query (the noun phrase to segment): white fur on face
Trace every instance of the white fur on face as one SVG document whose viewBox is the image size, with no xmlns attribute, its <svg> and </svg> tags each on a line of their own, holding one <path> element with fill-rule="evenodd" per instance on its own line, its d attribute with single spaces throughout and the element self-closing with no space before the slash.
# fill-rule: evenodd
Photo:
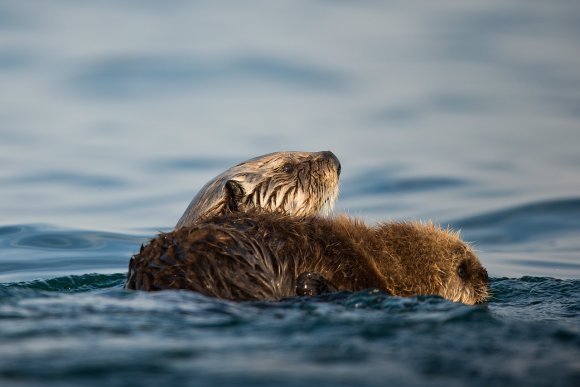
<svg viewBox="0 0 580 387">
<path fill-rule="evenodd" d="M 194 198 L 179 221 L 176 227 L 191 225 L 198 219 L 218 214 L 226 210 L 228 197 L 224 187 L 228 180 L 235 180 L 243 187 L 244 195 L 237 204 L 239 211 L 257 210 L 271 212 L 282 212 L 291 215 L 326 215 L 332 211 L 338 192 L 338 171 L 335 159 L 330 158 L 322 152 L 277 152 L 245 161 L 229 169 L 207 183 Z M 289 164 L 295 167 L 291 172 L 286 172 L 284 167 Z"/>
</svg>

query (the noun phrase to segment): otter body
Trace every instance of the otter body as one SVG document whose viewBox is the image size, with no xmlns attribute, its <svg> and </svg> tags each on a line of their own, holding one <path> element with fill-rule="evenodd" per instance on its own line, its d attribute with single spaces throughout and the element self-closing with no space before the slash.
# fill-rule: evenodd
<svg viewBox="0 0 580 387">
<path fill-rule="evenodd" d="M 175 228 L 190 226 L 200 220 L 231 212 L 278 212 L 296 216 L 307 216 L 328 213 L 332 209 L 338 193 L 338 183 L 340 172 L 340 161 L 330 150 L 322 152 L 277 152 L 257 157 L 241 163 L 227 170 L 207 183 L 192 200 L 177 224 Z"/>
<path fill-rule="evenodd" d="M 313 295 L 334 290 L 357 291 L 369 288 L 376 288 L 397 296 L 410 296 L 422 294 L 435 294 L 451 300 L 471 304 L 484 301 L 487 296 L 487 273 L 469 246 L 459 239 L 458 235 L 430 224 L 414 223 L 385 223 L 370 227 L 361 222 L 344 217 L 335 218 L 295 217 L 278 214 L 237 213 L 218 216 L 198 222 L 193 226 L 181 228 L 155 238 L 130 260 L 126 288 L 143 290 L 188 289 L 210 296 L 234 300 L 273 300 L 300 295 Z"/>
</svg>

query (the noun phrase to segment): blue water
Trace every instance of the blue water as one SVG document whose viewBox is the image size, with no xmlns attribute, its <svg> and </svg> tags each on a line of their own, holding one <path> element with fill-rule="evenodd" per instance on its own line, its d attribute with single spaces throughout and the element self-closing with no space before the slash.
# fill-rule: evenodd
<svg viewBox="0 0 580 387">
<path fill-rule="evenodd" d="M 4 0 L 0 4 L 0 386 L 205 385 L 360 386 L 383 385 L 516 385 L 575 386 L 580 384 L 580 4 L 575 1 L 492 0 L 484 3 L 376 1 L 234 1 L 194 2 L 106 1 L 96 2 Z M 332 150 L 342 161 L 341 192 L 336 211 L 372 221 L 426 218 L 461 230 L 462 237 L 473 244 L 491 276 L 492 299 L 485 305 L 467 306 L 432 297 L 399 298 L 372 291 L 333 294 L 313 299 L 291 299 L 276 303 L 233 303 L 188 292 L 131 293 L 121 289 L 129 257 L 155 233 L 171 229 L 197 190 L 210 178 L 239 161 L 276 150 Z"/>
</svg>

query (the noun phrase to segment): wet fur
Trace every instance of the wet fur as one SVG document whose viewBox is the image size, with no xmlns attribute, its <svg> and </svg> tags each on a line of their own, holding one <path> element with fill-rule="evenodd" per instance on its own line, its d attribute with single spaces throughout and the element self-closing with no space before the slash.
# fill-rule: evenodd
<svg viewBox="0 0 580 387">
<path fill-rule="evenodd" d="M 221 214 L 236 212 L 260 211 L 265 212 L 279 212 L 296 216 L 307 216 L 331 212 L 338 193 L 338 183 L 340 171 L 340 164 L 333 152 L 325 151 L 323 152 L 277 152 L 257 157 L 241 163 L 229 169 L 207 183 L 193 199 L 175 227 L 192 226 L 197 221 Z"/>
<path fill-rule="evenodd" d="M 182 228 L 156 237 L 131 259 L 126 288 L 143 290 L 188 289 L 210 296 L 234 300 L 272 300 L 304 294 L 317 294 L 316 289 L 307 288 L 313 283 L 321 286 L 322 292 L 330 290 L 356 291 L 375 287 L 396 296 L 410 296 L 422 294 L 436 294 L 451 300 L 472 304 L 484 301 L 487 297 L 487 273 L 469 246 L 462 241 L 457 233 L 442 229 L 430 223 L 385 223 L 372 227 L 347 217 L 329 218 L 300 218 L 276 214 L 238 213 L 219 216 L 199 222 L 194 226 Z M 306 292 L 302 287 L 306 278 Z"/>
</svg>

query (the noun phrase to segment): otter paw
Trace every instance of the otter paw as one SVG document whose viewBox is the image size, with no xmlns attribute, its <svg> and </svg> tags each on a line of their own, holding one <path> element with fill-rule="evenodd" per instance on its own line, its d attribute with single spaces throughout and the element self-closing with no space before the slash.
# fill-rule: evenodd
<svg viewBox="0 0 580 387">
<path fill-rule="evenodd" d="M 301 296 L 314 296 L 319 295 L 324 293 L 328 293 L 337 291 L 337 289 L 325 278 L 320 274 L 313 272 L 304 272 L 297 277 L 296 284 L 296 295 Z"/>
</svg>

